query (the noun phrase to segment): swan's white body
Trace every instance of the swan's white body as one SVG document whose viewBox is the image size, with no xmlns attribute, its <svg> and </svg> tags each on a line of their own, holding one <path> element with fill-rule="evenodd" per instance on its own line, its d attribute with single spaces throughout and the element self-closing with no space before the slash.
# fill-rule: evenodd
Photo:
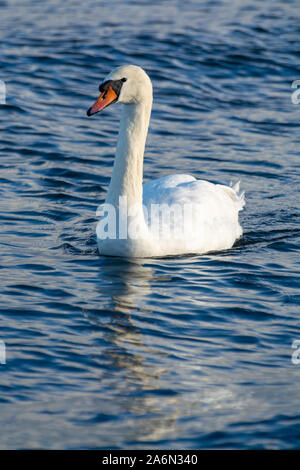
<svg viewBox="0 0 300 470">
<path fill-rule="evenodd" d="M 106 199 L 104 209 L 113 208 L 116 218 L 114 230 L 108 230 L 109 221 L 105 219 L 105 209 L 97 227 L 97 239 L 100 254 L 113 256 L 134 257 L 158 257 L 170 255 L 181 255 L 191 253 L 204 253 L 231 248 L 234 243 L 243 233 L 238 220 L 238 213 L 244 205 L 244 197 L 238 193 L 238 185 L 233 188 L 221 185 L 217 185 L 201 180 L 197 180 L 192 176 L 179 174 L 168 176 L 143 184 L 143 158 L 152 104 L 152 86 L 149 77 L 139 66 L 123 66 L 113 71 L 105 80 L 119 80 L 125 77 L 127 81 L 122 86 L 118 99 L 123 104 L 120 127 L 113 172 Z"/>
</svg>

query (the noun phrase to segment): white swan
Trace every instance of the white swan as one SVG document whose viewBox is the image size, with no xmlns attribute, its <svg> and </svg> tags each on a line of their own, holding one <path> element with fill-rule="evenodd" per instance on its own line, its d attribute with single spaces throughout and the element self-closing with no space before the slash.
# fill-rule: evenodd
<svg viewBox="0 0 300 470">
<path fill-rule="evenodd" d="M 143 184 L 143 158 L 152 104 L 152 85 L 150 79 L 143 69 L 136 66 L 130 65 L 117 68 L 109 74 L 99 88 L 101 93 L 98 99 L 87 112 L 89 117 L 115 102 L 122 103 L 121 121 L 113 171 L 105 203 L 102 207 L 102 216 L 97 226 L 97 239 L 100 254 L 113 256 L 136 257 L 155 257 L 196 253 L 204 253 L 231 248 L 234 243 L 243 233 L 238 221 L 238 213 L 244 205 L 244 195 L 239 193 L 239 183 L 233 188 L 196 179 L 192 176 L 179 174 L 168 176 Z"/>
</svg>

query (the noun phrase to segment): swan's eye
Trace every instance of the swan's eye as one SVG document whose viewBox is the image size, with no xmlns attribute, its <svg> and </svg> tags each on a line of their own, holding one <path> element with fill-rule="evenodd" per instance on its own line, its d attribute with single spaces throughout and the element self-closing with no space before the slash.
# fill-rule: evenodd
<svg viewBox="0 0 300 470">
<path fill-rule="evenodd" d="M 121 80 L 123 83 L 127 81 L 127 78 L 123 77 L 125 78 L 122 78 Z"/>
</svg>

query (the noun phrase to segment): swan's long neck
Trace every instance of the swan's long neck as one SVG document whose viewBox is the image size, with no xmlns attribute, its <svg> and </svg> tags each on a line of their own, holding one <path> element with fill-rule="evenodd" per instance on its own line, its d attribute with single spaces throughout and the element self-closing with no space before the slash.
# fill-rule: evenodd
<svg viewBox="0 0 300 470">
<path fill-rule="evenodd" d="M 148 129 L 152 103 L 152 98 L 147 102 L 122 105 L 120 128 L 114 164 L 113 172 L 106 199 L 106 203 L 119 207 L 119 196 L 126 196 L 128 207 L 134 204 L 142 204 L 143 160 L 145 145 Z"/>
</svg>

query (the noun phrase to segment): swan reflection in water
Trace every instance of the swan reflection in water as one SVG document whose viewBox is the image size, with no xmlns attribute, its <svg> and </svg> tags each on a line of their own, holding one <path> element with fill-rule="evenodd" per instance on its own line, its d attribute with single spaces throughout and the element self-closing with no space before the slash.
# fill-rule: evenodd
<svg viewBox="0 0 300 470">
<path fill-rule="evenodd" d="M 134 309 L 151 313 L 151 309 L 146 307 L 146 297 L 151 294 L 151 281 L 155 280 L 155 273 L 152 268 L 144 266 L 145 263 L 137 259 L 133 260 L 120 258 L 101 258 L 101 283 L 98 287 L 103 296 L 109 296 L 112 302 L 111 308 L 115 312 L 126 314 L 131 313 Z"/>
<path fill-rule="evenodd" d="M 214 337 L 209 335 L 204 342 L 200 332 L 207 336 L 206 329 L 201 330 L 201 314 L 197 315 L 199 331 L 192 334 L 181 331 L 173 324 L 172 315 L 161 312 L 158 304 L 166 300 L 170 303 L 168 292 L 172 291 L 174 304 L 179 303 L 174 288 L 166 289 L 174 280 L 171 267 L 165 259 L 162 267 L 162 260 L 158 261 L 132 260 L 117 258 L 101 258 L 98 289 L 102 300 L 102 309 L 86 313 L 89 320 L 97 326 L 94 338 L 98 342 L 97 353 L 100 363 L 98 371 L 102 389 L 107 391 L 112 406 L 117 407 L 117 413 L 122 416 L 127 413 L 130 419 L 125 428 L 114 428 L 114 432 L 119 433 L 121 440 L 125 433 L 131 441 L 150 442 L 155 440 L 176 437 L 180 434 L 182 423 L 192 417 L 199 408 L 205 408 L 209 413 L 221 409 L 229 403 L 237 410 L 244 409 L 246 401 L 238 397 L 236 387 L 223 385 L 220 372 L 215 363 L 215 356 L 203 356 L 203 349 L 211 344 L 214 348 Z M 215 266 L 210 266 L 202 260 L 177 259 L 176 277 L 180 275 L 180 263 L 184 268 L 185 276 L 190 276 L 193 284 L 197 276 L 200 294 L 192 300 L 204 312 L 207 305 L 207 297 L 201 295 L 201 283 L 206 284 L 210 276 L 215 275 Z M 204 416 L 201 426 L 210 430 L 211 423 Z M 195 318 L 193 313 L 185 312 L 186 323 Z M 220 357 L 218 365 L 223 365 Z M 224 366 L 229 367 L 225 360 Z"/>
<path fill-rule="evenodd" d="M 123 411 L 142 416 L 138 421 L 139 425 L 132 428 L 132 439 L 155 440 L 160 437 L 171 434 L 175 426 L 177 416 L 176 409 L 177 395 L 172 392 L 161 394 L 159 390 L 166 389 L 166 383 L 170 370 L 166 367 L 168 354 L 162 349 L 150 346 L 148 340 L 153 341 L 152 332 L 151 326 L 156 323 L 151 305 L 152 283 L 167 282 L 170 278 L 161 276 L 151 267 L 145 266 L 145 261 L 134 259 L 110 258 L 101 258 L 100 276 L 98 288 L 102 298 L 107 299 L 107 308 L 97 312 L 85 312 L 86 317 L 94 324 L 98 325 L 101 344 L 101 360 L 107 364 L 106 369 L 101 368 L 101 384 L 113 391 L 116 402 L 121 406 Z M 146 329 L 150 329 L 149 334 L 145 336 Z M 164 409 L 168 409 L 168 413 L 164 413 Z"/>
</svg>

